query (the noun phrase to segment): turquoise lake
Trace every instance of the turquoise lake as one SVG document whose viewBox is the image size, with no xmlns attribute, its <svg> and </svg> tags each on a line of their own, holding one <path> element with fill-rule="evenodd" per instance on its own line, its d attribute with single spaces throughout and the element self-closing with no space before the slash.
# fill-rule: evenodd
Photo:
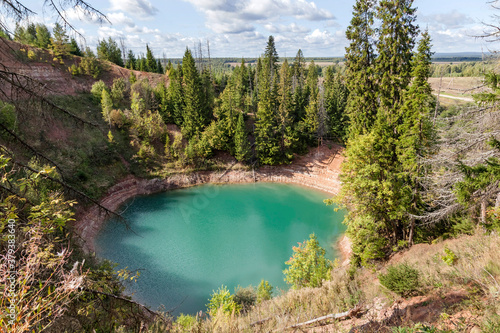
<svg viewBox="0 0 500 333">
<path fill-rule="evenodd" d="M 326 193 L 291 184 L 257 183 L 253 184 L 205 185 L 134 198 L 122 206 L 123 214 L 128 220 L 131 231 L 125 227 L 124 223 L 113 220 L 106 222 L 96 239 L 96 252 L 99 257 L 108 259 L 119 264 L 118 269 L 126 267 L 133 271 L 140 270 L 140 276 L 136 282 L 127 282 L 127 294 L 133 294 L 133 299 L 155 309 L 162 304 L 176 316 L 180 313 L 191 314 L 205 310 L 211 293 L 224 284 L 233 293 L 236 286 L 258 285 L 262 279 L 268 280 L 275 288 L 274 295 L 279 294 L 278 289 L 288 290 L 282 271 L 286 268 L 285 262 L 293 255 L 292 247 L 309 238 L 310 233 L 315 233 L 331 260 L 337 257 L 334 245 L 346 228 L 342 223 L 344 212 L 334 212 L 331 206 L 327 207 L 322 201 L 330 196 Z"/>
</svg>

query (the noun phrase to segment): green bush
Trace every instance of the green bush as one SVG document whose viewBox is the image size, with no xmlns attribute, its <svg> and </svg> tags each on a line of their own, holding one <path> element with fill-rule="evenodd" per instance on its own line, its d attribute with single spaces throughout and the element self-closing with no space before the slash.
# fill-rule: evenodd
<svg viewBox="0 0 500 333">
<path fill-rule="evenodd" d="M 454 264 L 458 259 L 457 255 L 451 250 L 448 248 L 446 246 L 444 250 L 445 254 L 446 255 L 441 256 L 441 258 L 447 265 L 451 266 L 455 265 Z"/>
<path fill-rule="evenodd" d="M 257 294 L 254 287 L 250 285 L 250 286 L 243 288 L 239 286 L 236 288 L 235 293 L 233 297 L 235 302 L 240 305 L 243 311 L 246 311 L 252 307 L 256 302 L 257 298 Z"/>
<path fill-rule="evenodd" d="M 233 294 L 231 295 L 226 286 L 221 286 L 217 291 L 213 291 L 213 294 L 212 294 L 208 304 L 206 305 L 208 309 L 208 313 L 214 318 L 221 310 L 223 314 L 230 315 L 233 313 L 237 314 L 241 311 L 241 306 L 235 302 Z"/>
<path fill-rule="evenodd" d="M 100 102 L 102 98 L 102 92 L 103 90 L 107 90 L 107 87 L 105 83 L 101 80 L 99 80 L 92 85 L 91 92 L 95 100 Z"/>
<path fill-rule="evenodd" d="M 195 325 L 196 321 L 196 317 L 195 317 L 191 315 L 185 315 L 181 313 L 177 318 L 175 322 L 175 327 L 181 331 L 184 332 L 190 331 L 193 326 Z"/>
<path fill-rule="evenodd" d="M 272 292 L 273 288 L 271 284 L 268 281 L 262 280 L 258 287 L 257 292 L 257 303 L 261 303 L 261 302 L 266 300 L 270 300 L 272 296 Z"/>
<path fill-rule="evenodd" d="M 320 246 L 315 234 L 311 234 L 310 239 L 299 244 L 299 246 L 293 248 L 294 254 L 286 263 L 290 267 L 283 271 L 287 283 L 291 284 L 293 289 L 298 289 L 304 287 L 318 287 L 322 285 L 323 280 L 327 280 L 329 279 L 332 266 L 330 261 L 325 258 L 325 250 Z"/>
<path fill-rule="evenodd" d="M 420 272 L 416 269 L 412 267 L 405 263 L 397 265 L 388 267 L 386 274 L 380 274 L 378 277 L 380 282 L 383 286 L 401 296 L 406 297 L 415 294 L 419 291 L 420 285 Z"/>
</svg>

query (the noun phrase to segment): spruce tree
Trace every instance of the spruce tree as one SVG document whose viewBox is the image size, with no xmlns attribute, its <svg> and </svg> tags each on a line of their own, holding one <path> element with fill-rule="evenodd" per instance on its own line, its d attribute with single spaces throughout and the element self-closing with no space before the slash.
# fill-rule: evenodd
<svg viewBox="0 0 500 333">
<path fill-rule="evenodd" d="M 292 148 L 296 140 L 296 136 L 293 127 L 291 112 L 293 109 L 293 102 L 291 88 L 291 70 L 286 59 L 285 60 L 280 69 L 280 80 L 278 94 L 279 96 L 278 121 L 280 142 L 281 156 L 282 161 L 290 161 L 293 157 Z"/>
<path fill-rule="evenodd" d="M 271 36 L 269 36 L 264 55 L 264 60 L 269 71 L 271 76 L 274 76 L 276 72 L 278 64 L 279 58 L 275 45 L 274 38 L 271 34 Z"/>
<path fill-rule="evenodd" d="M 136 63 L 137 61 L 135 55 L 132 50 L 129 50 L 127 56 L 127 60 L 125 66 L 125 67 L 131 70 L 135 70 L 137 69 L 137 65 Z"/>
<path fill-rule="evenodd" d="M 235 157 L 238 161 L 242 162 L 246 162 L 250 156 L 251 151 L 250 142 L 249 142 L 243 115 L 242 113 L 239 113 L 234 139 L 235 153 Z"/>
<path fill-rule="evenodd" d="M 349 135 L 355 137 L 360 134 L 365 134 L 369 132 L 375 120 L 377 109 L 377 88 L 374 68 L 375 54 L 373 48 L 373 40 L 375 33 L 373 28 L 374 18 L 374 0 L 358 0 L 354 6 L 353 17 L 346 32 L 346 37 L 350 41 L 350 45 L 346 49 L 346 84 L 350 94 L 347 106 L 346 111 L 350 118 Z"/>
<path fill-rule="evenodd" d="M 193 57 L 190 50 L 186 49 L 183 59 L 182 65 L 184 96 L 185 108 L 184 106 L 182 131 L 183 135 L 189 139 L 201 132 L 208 123 L 209 119 L 207 119 L 205 112 L 205 104 L 202 82 Z"/>
<path fill-rule="evenodd" d="M 431 63 L 431 41 L 429 33 L 425 30 L 418 45 L 417 52 L 413 59 L 412 66 L 412 75 L 413 79 L 410 88 L 404 94 L 404 104 L 401 110 L 402 123 L 397 127 L 400 134 L 397 150 L 398 159 L 402 167 L 401 178 L 406 182 L 406 196 L 412 197 L 407 212 L 410 216 L 410 229 L 407 237 L 410 244 L 413 240 L 415 225 L 415 220 L 412 216 L 419 215 L 423 211 L 424 205 L 420 193 L 424 190 L 419 183 L 418 179 L 424 175 L 425 169 L 422 163 L 422 157 L 428 155 L 433 145 L 435 135 L 430 116 L 431 111 L 434 107 L 434 99 L 432 95 L 432 89 L 428 81 L 430 75 Z"/>
<path fill-rule="evenodd" d="M 256 116 L 255 131 L 257 156 L 262 164 L 267 164 L 274 165 L 280 162 L 281 153 L 277 117 L 276 88 L 275 84 L 277 75 L 272 76 L 272 66 L 269 66 L 269 59 L 265 59 L 261 70 L 259 74 L 259 96 L 258 107 Z"/>
<path fill-rule="evenodd" d="M 78 44 L 74 38 L 71 38 L 71 43 L 70 41 L 71 49 L 70 53 L 74 55 L 82 57 L 83 55 L 83 54 Z"/>
<path fill-rule="evenodd" d="M 47 27 L 43 24 L 37 24 L 36 27 L 36 45 L 37 47 L 46 49 L 49 48 L 51 35 Z"/>
<path fill-rule="evenodd" d="M 158 73 L 157 62 L 151 50 L 147 44 L 146 47 L 146 55 L 145 66 L 144 71 L 155 73 Z"/>
</svg>

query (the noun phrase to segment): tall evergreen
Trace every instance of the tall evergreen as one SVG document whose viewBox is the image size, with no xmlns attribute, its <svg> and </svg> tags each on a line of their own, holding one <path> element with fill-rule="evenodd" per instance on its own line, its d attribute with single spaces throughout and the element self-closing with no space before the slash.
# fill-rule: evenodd
<svg viewBox="0 0 500 333">
<path fill-rule="evenodd" d="M 375 60 L 372 52 L 373 32 L 371 25 L 373 21 L 372 2 L 364 0 L 358 0 L 348 33 L 351 44 L 347 51 L 347 81 L 350 92 L 348 107 L 350 119 L 350 134 L 346 152 L 347 158 L 342 167 L 342 176 L 343 186 L 340 197 L 343 202 L 348 202 L 351 208 L 347 218 L 349 236 L 353 237 L 355 260 L 365 261 L 384 256 L 389 245 L 404 244 L 400 241 L 409 241 L 412 227 L 408 217 L 414 203 L 415 187 L 407 184 L 404 161 L 398 156 L 406 149 L 399 146 L 403 143 L 410 144 L 415 133 L 411 133 L 413 112 L 404 111 L 405 99 L 412 98 L 407 92 L 412 76 L 412 65 L 413 48 L 418 27 L 414 26 L 415 12 L 411 0 L 382 0 L 377 7 L 377 17 L 381 25 L 378 31 L 378 39 L 376 43 L 378 54 Z M 360 63 L 366 63 L 367 68 L 360 67 Z M 374 110 L 378 111 L 374 117 Z"/>
<path fill-rule="evenodd" d="M 203 128 L 208 125 L 210 118 L 206 111 L 207 107 L 202 82 L 202 80 L 196 67 L 195 61 L 190 50 L 186 49 L 183 59 L 182 65 L 184 96 L 185 105 L 183 115 L 183 123 L 182 132 L 185 137 L 190 138 L 197 134 L 202 132 Z"/>
<path fill-rule="evenodd" d="M 146 57 L 145 66 L 144 70 L 148 72 L 156 73 L 158 72 L 157 63 L 157 62 L 151 50 L 147 44 L 146 47 Z"/>
<path fill-rule="evenodd" d="M 346 50 L 346 84 L 350 94 L 347 106 L 346 111 L 350 118 L 349 132 L 351 137 L 361 134 L 365 134 L 369 132 L 375 120 L 377 109 L 377 88 L 374 68 L 375 54 L 373 47 L 375 33 L 373 28 L 374 20 L 374 0 L 358 0 L 354 6 L 353 17 L 346 32 L 346 36 L 350 43 Z"/>
<path fill-rule="evenodd" d="M 251 151 L 250 142 L 249 142 L 243 115 L 242 113 L 239 113 L 236 129 L 234 137 L 235 157 L 238 161 L 242 162 L 246 162 L 250 156 Z"/>
<path fill-rule="evenodd" d="M 306 89 L 304 89 L 305 85 L 305 68 L 306 62 L 303 54 L 301 50 L 299 49 L 292 65 L 292 79 L 293 103 L 293 108 L 291 116 L 292 116 L 293 122 L 297 122 L 303 119 L 308 100 L 308 93 Z"/>
<path fill-rule="evenodd" d="M 279 97 L 278 120 L 280 142 L 281 156 L 282 160 L 288 162 L 293 158 L 293 153 L 292 151 L 295 140 L 295 135 L 293 127 L 291 111 L 293 110 L 293 103 L 291 87 L 291 83 L 292 79 L 291 74 L 291 69 L 288 64 L 286 58 L 280 69 L 280 80 L 278 94 Z"/>
<path fill-rule="evenodd" d="M 430 75 L 431 59 L 432 54 L 431 49 L 431 39 L 429 33 L 425 30 L 418 45 L 417 52 L 413 58 L 412 65 L 412 75 L 413 79 L 410 88 L 404 94 L 404 104 L 401 110 L 401 114 L 402 122 L 399 126 L 398 131 L 400 134 L 397 150 L 398 159 L 402 167 L 402 171 L 401 178 L 406 182 L 406 196 L 411 197 L 411 201 L 407 209 L 407 213 L 413 215 L 420 215 L 423 210 L 423 201 L 420 194 L 424 189 L 420 185 L 418 179 L 424 175 L 425 170 L 421 159 L 428 154 L 433 145 L 434 131 L 430 117 L 430 113 L 434 106 L 434 99 L 432 95 L 432 89 L 428 81 Z M 410 215 L 410 228 L 408 236 L 408 243 L 412 243 L 415 230 L 415 219 Z"/>
<path fill-rule="evenodd" d="M 74 55 L 82 57 L 83 55 L 83 54 L 78 44 L 74 38 L 73 39 L 72 37 L 70 42 L 71 48 L 70 53 Z"/>
<path fill-rule="evenodd" d="M 273 77 L 276 73 L 278 65 L 279 58 L 275 45 L 274 38 L 271 34 L 271 36 L 269 36 L 264 55 L 264 63 L 267 68 L 269 72 L 271 77 Z"/>
<path fill-rule="evenodd" d="M 36 24 L 36 46 L 42 48 L 46 49 L 49 48 L 51 35 L 47 27 L 43 24 Z"/>
<path fill-rule="evenodd" d="M 110 36 L 107 41 L 104 39 L 99 42 L 97 48 L 97 55 L 99 59 L 106 60 L 111 62 L 119 66 L 123 67 L 124 65 L 121 52 L 119 47 L 115 40 L 114 41 Z"/>
<path fill-rule="evenodd" d="M 262 164 L 268 164 L 273 165 L 279 163 L 281 159 L 280 139 L 277 112 L 277 75 L 275 71 L 277 59 L 277 55 L 274 45 L 274 39 L 270 36 L 266 49 L 266 55 L 263 60 L 260 67 L 258 62 L 258 107 L 256 117 L 255 129 L 256 147 L 257 156 Z"/>
<path fill-rule="evenodd" d="M 135 55 L 132 50 L 129 50 L 127 56 L 127 58 L 125 66 L 128 69 L 133 70 L 137 69 L 137 65 L 136 63 L 137 61 Z"/>
<path fill-rule="evenodd" d="M 65 57 L 70 54 L 69 38 L 67 34 L 65 29 L 58 23 L 56 23 L 53 29 L 53 36 L 51 39 L 51 46 L 53 50 L 55 56 L 61 58 Z"/>
<path fill-rule="evenodd" d="M 349 96 L 349 92 L 340 74 L 334 72 L 333 66 L 330 66 L 326 69 L 324 85 L 324 100 L 328 123 L 328 136 L 342 142 L 346 142 L 349 124 L 349 118 L 346 112 L 347 103 Z"/>
</svg>

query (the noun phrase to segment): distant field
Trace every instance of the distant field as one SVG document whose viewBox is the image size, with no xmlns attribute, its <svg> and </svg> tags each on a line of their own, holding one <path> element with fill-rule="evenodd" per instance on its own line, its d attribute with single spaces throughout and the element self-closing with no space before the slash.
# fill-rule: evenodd
<svg viewBox="0 0 500 333">
<path fill-rule="evenodd" d="M 472 94 L 486 91 L 486 89 L 483 85 L 481 77 L 443 77 L 441 82 L 441 78 L 429 78 L 429 82 L 433 90 L 433 94 L 437 95 L 440 89 L 440 103 L 443 105 L 452 105 L 468 103 L 472 101 Z"/>
</svg>

